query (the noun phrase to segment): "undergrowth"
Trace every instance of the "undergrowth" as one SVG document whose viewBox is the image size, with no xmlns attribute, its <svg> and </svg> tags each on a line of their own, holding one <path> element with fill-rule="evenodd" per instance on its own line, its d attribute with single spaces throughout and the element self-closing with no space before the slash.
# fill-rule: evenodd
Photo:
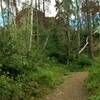
<svg viewBox="0 0 100 100">
<path fill-rule="evenodd" d="M 89 94 L 89 100 L 100 100 L 100 57 L 96 57 L 94 63 L 93 64 L 89 69 L 89 73 L 90 71 L 89 77 L 87 81 L 87 87 Z"/>
<path fill-rule="evenodd" d="M 64 74 L 69 74 L 69 72 L 63 65 L 54 63 L 55 62 L 49 61 L 47 63 L 47 59 L 46 62 L 42 62 L 40 65 L 42 66 L 36 65 L 29 67 L 29 66 L 22 68 L 24 69 L 18 68 L 21 70 L 18 70 L 24 72 L 20 74 L 18 72 L 17 75 L 15 77 L 9 72 L 5 72 L 0 75 L 0 100 L 19 100 L 21 99 L 26 100 L 30 100 L 30 98 L 33 98 L 37 100 L 37 99 L 42 97 L 46 95 L 49 91 L 58 85 L 63 81 L 63 78 Z M 2 68 L 2 64 L 0 68 L 1 72 L 3 72 Z M 12 69 L 11 67 L 10 70 Z M 9 68 L 8 66 L 7 68 Z"/>
</svg>

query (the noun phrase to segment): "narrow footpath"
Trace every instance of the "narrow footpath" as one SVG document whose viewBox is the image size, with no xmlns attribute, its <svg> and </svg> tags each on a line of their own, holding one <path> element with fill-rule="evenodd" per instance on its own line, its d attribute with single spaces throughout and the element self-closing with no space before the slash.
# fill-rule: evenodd
<svg viewBox="0 0 100 100">
<path fill-rule="evenodd" d="M 76 72 L 66 78 L 63 84 L 62 84 L 55 90 L 54 91 L 51 95 L 47 96 L 46 100 L 87 100 L 87 91 L 85 85 L 85 80 L 86 80 L 88 76 L 88 72 Z"/>
</svg>

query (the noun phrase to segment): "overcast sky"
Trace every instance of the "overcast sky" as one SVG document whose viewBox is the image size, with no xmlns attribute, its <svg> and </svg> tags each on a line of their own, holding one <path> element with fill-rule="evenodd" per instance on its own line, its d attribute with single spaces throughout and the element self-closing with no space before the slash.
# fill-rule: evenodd
<svg viewBox="0 0 100 100">
<path fill-rule="evenodd" d="M 50 12 L 48 12 L 47 10 L 46 15 L 51 16 L 55 16 L 56 14 L 56 10 L 54 6 L 55 6 L 55 0 L 51 0 L 51 5 L 49 7 Z"/>
<path fill-rule="evenodd" d="M 55 0 L 51 0 L 51 4 L 50 2 L 49 7 L 48 9 L 50 10 L 46 10 L 46 16 L 51 16 L 49 17 L 54 16 L 56 15 L 56 10 L 54 6 L 55 6 Z M 19 4 L 21 5 L 18 5 L 19 10 L 21 10 L 22 5 L 21 4 L 23 2 L 25 2 L 25 0 L 20 0 L 21 3 Z M 2 5 L 3 5 L 3 9 L 4 8 L 6 7 L 4 1 Z M 1 6 L 0 8 L 0 13 L 1 11 Z M 31 0 L 27 0 L 29 1 Z M 46 5 L 47 5 L 47 4 L 46 3 Z M 46 8 L 47 8 L 47 7 L 46 6 Z"/>
</svg>

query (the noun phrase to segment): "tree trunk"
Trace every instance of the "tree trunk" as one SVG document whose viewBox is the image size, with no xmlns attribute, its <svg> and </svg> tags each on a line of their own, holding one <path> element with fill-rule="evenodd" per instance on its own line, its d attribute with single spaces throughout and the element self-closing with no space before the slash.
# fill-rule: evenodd
<svg viewBox="0 0 100 100">
<path fill-rule="evenodd" d="M 3 7 L 2 2 L 4 1 L 0 0 L 1 2 L 1 6 L 0 4 L 1 8 L 1 12 L 3 21 L 3 26 L 5 26 L 5 22 L 4 17 Z"/>
<path fill-rule="evenodd" d="M 77 8 L 76 13 L 77 13 L 76 17 L 77 16 L 78 25 L 77 26 L 77 39 L 78 43 L 77 41 L 78 47 L 77 49 L 79 52 L 81 44 L 80 39 L 80 15 L 79 17 L 80 12 L 79 11 L 79 7 L 78 0 L 76 0 L 76 4 Z"/>
<path fill-rule="evenodd" d="M 45 16 L 45 0 L 43 0 L 43 8 L 44 18 Z"/>
<path fill-rule="evenodd" d="M 31 51 L 32 45 L 32 40 L 33 28 L 33 0 L 31 0 L 31 30 L 29 40 L 29 53 Z"/>
<path fill-rule="evenodd" d="M 13 0 L 13 4 L 15 8 L 16 14 L 17 17 L 18 12 L 16 0 Z"/>
<path fill-rule="evenodd" d="M 88 41 L 88 52 L 90 57 L 93 58 L 93 39 L 92 35 L 91 22 L 91 17 L 89 13 L 87 13 L 87 25 L 88 23 L 87 27 L 88 29 L 87 30 L 89 38 Z"/>
</svg>

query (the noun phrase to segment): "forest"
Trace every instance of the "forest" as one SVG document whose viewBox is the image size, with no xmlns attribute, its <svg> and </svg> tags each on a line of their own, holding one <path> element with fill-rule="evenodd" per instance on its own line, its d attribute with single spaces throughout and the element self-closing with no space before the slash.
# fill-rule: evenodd
<svg viewBox="0 0 100 100">
<path fill-rule="evenodd" d="M 0 0 L 0 100 L 100 100 L 100 0 Z"/>
</svg>

